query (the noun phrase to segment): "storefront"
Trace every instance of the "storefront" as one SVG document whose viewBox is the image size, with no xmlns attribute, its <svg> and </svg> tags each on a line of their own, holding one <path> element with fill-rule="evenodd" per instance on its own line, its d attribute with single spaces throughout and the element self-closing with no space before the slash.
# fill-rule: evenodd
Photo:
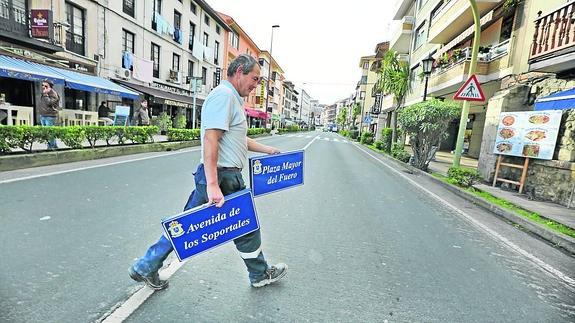
<svg viewBox="0 0 575 323">
<path fill-rule="evenodd" d="M 0 54 L 0 96 L 4 97 L 7 104 L 14 107 L 21 107 L 26 110 L 32 109 L 33 113 L 32 122 L 37 124 L 39 117 L 35 108 L 41 95 L 40 85 L 43 80 L 51 80 L 55 85 L 54 89 L 61 95 L 61 108 L 72 110 L 79 110 L 96 111 L 97 107 L 96 93 L 118 98 L 117 100 L 131 100 L 139 98 L 139 93 L 133 91 L 114 83 L 109 80 L 91 75 L 81 73 L 54 66 L 42 64 L 33 61 Z M 11 112 L 18 113 L 17 108 Z"/>
<path fill-rule="evenodd" d="M 246 118 L 248 125 L 249 128 L 264 128 L 265 126 L 266 121 L 269 117 L 267 113 L 263 111 L 247 107 L 244 107 L 245 112 L 246 114 Z"/>
<path fill-rule="evenodd" d="M 118 81 L 120 84 L 138 91 L 144 93 L 144 99 L 147 100 L 151 109 L 153 121 L 165 112 L 175 126 L 178 116 L 185 116 L 185 128 L 192 128 L 192 122 L 194 115 L 194 99 L 192 94 L 185 90 L 170 86 L 157 83 L 153 83 L 155 87 L 150 87 L 123 81 Z M 201 108 L 204 100 L 199 98 L 195 98 L 196 108 L 195 114 L 196 120 L 196 128 L 199 127 Z"/>
</svg>

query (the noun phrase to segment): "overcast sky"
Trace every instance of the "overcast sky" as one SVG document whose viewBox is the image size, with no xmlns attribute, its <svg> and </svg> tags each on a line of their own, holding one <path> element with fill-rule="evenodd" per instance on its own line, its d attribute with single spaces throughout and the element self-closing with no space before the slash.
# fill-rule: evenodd
<svg viewBox="0 0 575 323">
<path fill-rule="evenodd" d="M 284 71 L 287 79 L 304 88 L 313 98 L 325 104 L 331 104 L 352 94 L 361 76 L 359 61 L 361 56 L 373 55 L 377 43 L 389 40 L 390 34 L 392 9 L 396 0 L 357 0 L 349 2 L 342 2 L 322 0 L 206 0 L 214 9 L 231 16 L 256 43 L 261 50 L 270 50 L 271 26 L 277 24 L 281 27 L 274 29 L 272 54 Z"/>
</svg>

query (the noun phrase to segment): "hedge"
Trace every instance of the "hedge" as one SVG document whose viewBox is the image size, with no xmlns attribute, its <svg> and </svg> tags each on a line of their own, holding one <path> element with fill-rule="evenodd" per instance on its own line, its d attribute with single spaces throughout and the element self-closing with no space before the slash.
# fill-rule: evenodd
<svg viewBox="0 0 575 323">
<path fill-rule="evenodd" d="M 34 143 L 46 143 L 49 139 L 54 138 L 61 140 L 67 147 L 78 149 L 84 148 L 83 142 L 88 141 L 91 148 L 95 147 L 97 141 L 105 141 L 107 146 L 111 146 L 111 142 L 114 138 L 120 145 L 125 143 L 128 140 L 134 143 L 143 143 L 154 142 L 153 136 L 159 133 L 159 128 L 156 126 L 131 126 L 127 127 L 121 126 L 77 126 L 61 127 L 23 126 L 8 126 L 0 125 L 0 153 L 9 153 L 14 149 L 19 148 L 27 152 L 32 152 L 32 147 Z M 200 129 L 183 129 L 169 128 L 167 132 L 168 141 L 181 141 L 198 140 L 200 136 Z M 255 135 L 268 133 L 272 130 L 261 128 L 250 128 L 247 135 Z"/>
</svg>

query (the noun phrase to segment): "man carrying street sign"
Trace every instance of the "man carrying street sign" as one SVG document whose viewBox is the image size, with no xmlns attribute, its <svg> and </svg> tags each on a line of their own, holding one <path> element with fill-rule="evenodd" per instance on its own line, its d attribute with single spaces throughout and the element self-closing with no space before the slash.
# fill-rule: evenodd
<svg viewBox="0 0 575 323">
<path fill-rule="evenodd" d="M 227 71 L 227 80 L 212 90 L 202 106 L 201 119 L 201 161 L 195 173 L 195 189 L 191 194 L 185 206 L 184 211 L 206 203 L 221 207 L 225 201 L 223 197 L 246 188 L 241 173 L 246 162 L 248 151 L 276 154 L 281 152 L 276 148 L 261 144 L 247 136 L 247 125 L 244 112 L 242 97 L 246 97 L 260 82 L 260 66 L 254 58 L 243 53 L 231 62 Z M 261 249 L 261 238 L 259 229 L 233 240 L 248 270 L 250 282 L 253 287 L 261 287 L 280 280 L 287 274 L 287 265 L 282 263 L 269 267 Z M 129 270 L 130 277 L 139 282 L 144 281 L 149 287 L 158 290 L 168 287 L 168 281 L 160 280 L 158 272 L 167 256 L 174 250 L 170 242 L 163 234 L 158 241 L 147 250 L 146 254 L 132 265 Z"/>
</svg>

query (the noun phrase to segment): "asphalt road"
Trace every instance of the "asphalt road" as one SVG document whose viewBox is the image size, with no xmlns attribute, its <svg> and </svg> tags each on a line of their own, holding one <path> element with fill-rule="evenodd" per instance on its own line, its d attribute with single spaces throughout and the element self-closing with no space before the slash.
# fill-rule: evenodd
<svg viewBox="0 0 575 323">
<path fill-rule="evenodd" d="M 289 275 L 278 284 L 259 289 L 250 288 L 245 268 L 233 245 L 229 244 L 200 255 L 183 264 L 169 257 L 170 288 L 154 293 L 128 278 L 127 269 L 161 233 L 160 218 L 180 212 L 193 186 L 192 173 L 199 159 L 199 149 L 133 156 L 0 173 L 0 322 L 72 322 L 115 321 L 108 315 L 118 308 L 130 314 L 126 322 L 285 322 L 575 322 L 575 259 L 446 191 L 426 178 L 410 174 L 397 165 L 333 133 L 315 132 L 262 138 L 263 142 L 287 151 L 306 148 L 305 185 L 257 198 L 256 202 L 262 230 L 264 253 L 271 263 L 282 261 L 289 265 Z M 133 298 L 143 293 L 152 296 L 139 302 Z"/>
</svg>

